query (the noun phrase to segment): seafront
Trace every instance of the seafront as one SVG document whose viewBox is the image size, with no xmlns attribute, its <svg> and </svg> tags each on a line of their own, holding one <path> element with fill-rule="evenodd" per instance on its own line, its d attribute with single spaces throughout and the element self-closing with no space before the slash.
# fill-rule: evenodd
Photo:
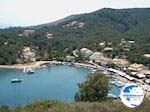
<svg viewBox="0 0 150 112">
<path fill-rule="evenodd" d="M 94 72 L 98 70 L 102 71 L 103 72 L 109 76 L 115 79 L 117 81 L 113 84 L 120 87 L 120 85 L 123 85 L 127 83 L 136 83 L 143 89 L 146 96 L 146 97 L 150 97 L 150 85 L 146 84 L 146 83 L 139 79 L 134 78 L 125 73 L 125 72 L 118 70 L 110 68 L 105 68 L 97 64 L 93 63 L 83 63 L 73 62 L 75 63 L 69 62 L 53 61 L 35 61 L 37 62 L 23 64 L 9 65 L 0 65 L 0 68 L 3 69 L 18 69 L 22 70 L 26 68 L 32 68 L 37 69 L 45 67 L 51 65 L 70 65 L 68 66 L 72 65 L 77 67 L 81 67 L 89 69 L 91 69 L 93 73 Z"/>
<path fill-rule="evenodd" d="M 97 69 L 95 68 L 99 68 L 101 67 L 97 65 L 96 67 L 96 65 L 81 63 L 72 63 L 68 62 L 54 61 L 37 61 L 35 62 L 23 64 L 8 65 L 0 65 L 0 68 L 3 69 L 22 69 L 22 70 L 27 67 L 30 68 L 36 68 L 34 69 L 39 68 L 41 68 L 46 66 L 47 65 L 59 64 L 66 65 L 72 65 L 72 64 L 78 67 L 82 67 L 93 68 Z"/>
</svg>

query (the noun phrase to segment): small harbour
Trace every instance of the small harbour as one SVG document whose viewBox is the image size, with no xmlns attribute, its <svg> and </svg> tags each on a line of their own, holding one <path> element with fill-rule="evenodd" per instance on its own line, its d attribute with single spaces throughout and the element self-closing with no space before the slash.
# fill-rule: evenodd
<svg viewBox="0 0 150 112">
<path fill-rule="evenodd" d="M 23 73 L 23 71 L 22 70 L 18 70 L 12 69 L 13 70 L 4 69 L 0 69 L 0 91 L 1 89 L 0 96 L 0 105 L 4 105 L 15 106 L 29 104 L 33 102 L 33 101 L 50 100 L 48 99 L 56 100 L 64 102 L 74 102 L 74 96 L 78 89 L 77 83 L 80 83 L 84 81 L 88 73 L 91 73 L 91 70 L 86 68 L 78 67 L 67 65 L 56 65 L 52 66 L 44 67 L 40 69 L 36 69 L 34 74 L 29 74 Z M 109 84 L 112 89 L 108 93 L 111 94 L 118 96 L 120 93 L 118 87 L 114 85 L 110 84 Z M 24 79 L 23 80 L 22 82 L 18 83 L 11 83 L 11 80 L 19 76 Z"/>
</svg>

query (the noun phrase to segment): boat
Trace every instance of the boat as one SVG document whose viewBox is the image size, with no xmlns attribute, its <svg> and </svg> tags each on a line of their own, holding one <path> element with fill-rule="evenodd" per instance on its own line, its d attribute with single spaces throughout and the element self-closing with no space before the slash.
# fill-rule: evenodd
<svg viewBox="0 0 150 112">
<path fill-rule="evenodd" d="M 26 71 L 27 74 L 34 74 L 34 72 L 35 72 L 33 68 L 28 68 Z"/>
<path fill-rule="evenodd" d="M 29 74 L 33 74 L 35 72 L 33 68 L 26 68 L 22 71 L 25 73 Z"/>
<path fill-rule="evenodd" d="M 113 94 L 108 94 L 107 97 L 110 98 L 114 99 L 118 99 L 118 96 L 117 96 Z"/>
<path fill-rule="evenodd" d="M 11 82 L 13 83 L 17 83 L 23 81 L 23 78 L 14 78 L 16 79 L 12 79 Z"/>
</svg>

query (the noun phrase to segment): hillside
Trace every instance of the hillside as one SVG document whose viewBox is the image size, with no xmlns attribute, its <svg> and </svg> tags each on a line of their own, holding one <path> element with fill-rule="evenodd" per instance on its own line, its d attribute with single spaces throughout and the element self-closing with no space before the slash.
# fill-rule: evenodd
<svg viewBox="0 0 150 112">
<path fill-rule="evenodd" d="M 17 63 L 16 59 L 19 58 L 23 48 L 23 46 L 30 46 L 39 53 L 35 54 L 39 57 L 41 57 L 37 60 L 50 60 L 54 58 L 60 60 L 64 60 L 65 55 L 71 54 L 74 49 L 79 49 L 83 47 L 86 47 L 94 51 L 100 51 L 103 49 L 99 45 L 100 42 L 108 42 L 113 44 L 110 46 L 120 50 L 111 52 L 114 57 L 117 56 L 122 57 L 122 55 L 126 55 L 129 61 L 133 63 L 142 63 L 146 65 L 150 66 L 149 60 L 142 55 L 150 53 L 150 35 L 149 31 L 150 25 L 150 8 L 132 9 L 113 9 L 105 8 L 91 13 L 86 14 L 76 15 L 70 16 L 64 19 L 51 23 L 31 27 L 21 28 L 12 28 L 5 30 L 0 30 L 0 48 L 1 46 L 0 53 L 0 64 L 12 64 Z M 127 51 L 121 51 L 122 47 L 119 44 L 122 39 L 129 40 L 134 40 L 136 44 L 133 46 L 129 46 L 131 47 L 130 51 L 126 52 Z M 35 29 L 35 34 L 28 36 L 18 36 L 18 34 L 22 34 L 25 29 Z M 47 32 L 53 34 L 53 39 L 46 39 Z M 46 51 L 50 56 L 46 58 L 43 56 Z M 5 41 L 9 43 L 8 45 L 4 45 Z M 11 61 L 8 57 L 8 56 L 12 58 Z M 118 51 L 120 52 L 118 56 Z M 105 53 L 107 54 L 109 58 L 109 54 Z"/>
<path fill-rule="evenodd" d="M 149 112 L 150 107 L 149 105 L 150 101 L 149 100 L 145 100 L 139 107 L 132 109 L 133 108 L 129 108 L 124 105 L 119 101 L 113 101 L 109 100 L 111 101 L 97 102 L 88 102 L 70 103 L 63 103 L 55 101 L 50 101 L 36 102 L 32 104 L 28 105 L 24 107 L 10 108 L 6 106 L 0 107 L 0 111 L 3 112 L 105 112 L 103 111 L 108 112 Z"/>
</svg>

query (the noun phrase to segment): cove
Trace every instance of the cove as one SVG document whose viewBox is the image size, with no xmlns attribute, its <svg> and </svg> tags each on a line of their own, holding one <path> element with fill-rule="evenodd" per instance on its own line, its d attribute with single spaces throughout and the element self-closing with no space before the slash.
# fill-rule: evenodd
<svg viewBox="0 0 150 112">
<path fill-rule="evenodd" d="M 91 72 L 89 69 L 84 68 L 80 68 L 73 66 L 56 65 L 54 66 L 38 69 L 35 72 L 35 74 L 29 75 L 30 74 L 25 74 L 20 70 L 12 70 L 0 69 L 0 105 L 16 106 L 20 105 L 24 105 L 32 103 L 33 101 L 50 100 L 50 99 L 65 102 L 74 102 L 74 96 L 78 89 L 77 83 L 82 82 L 84 81 L 87 75 L 87 74 Z M 11 83 L 11 79 L 18 77 L 16 76 L 21 76 L 24 80 L 20 83 Z M 109 92 L 109 93 L 117 95 L 119 94 L 119 89 L 115 86 L 111 86 L 112 89 Z"/>
</svg>

